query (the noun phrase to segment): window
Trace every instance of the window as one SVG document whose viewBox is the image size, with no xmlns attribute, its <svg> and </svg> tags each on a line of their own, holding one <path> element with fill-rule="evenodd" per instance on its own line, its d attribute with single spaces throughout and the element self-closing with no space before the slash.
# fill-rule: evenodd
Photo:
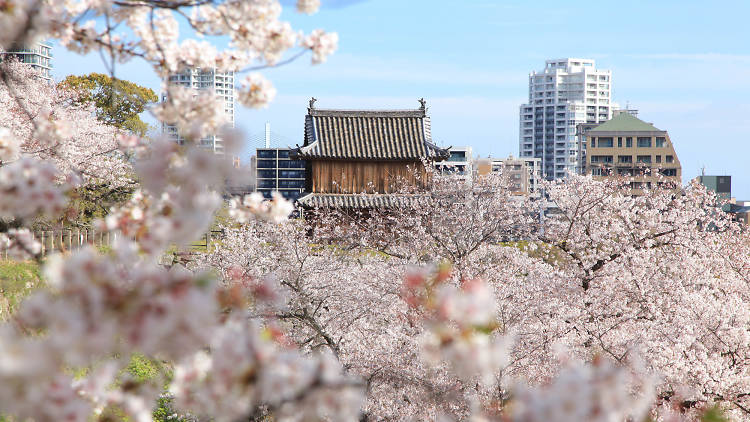
<svg viewBox="0 0 750 422">
<path fill-rule="evenodd" d="M 274 168 L 277 166 L 275 165 L 276 161 L 275 160 L 259 159 L 257 161 L 257 168 Z"/>
<path fill-rule="evenodd" d="M 282 178 L 305 178 L 304 171 L 298 170 L 279 170 L 279 177 Z"/>
<path fill-rule="evenodd" d="M 622 137 L 618 137 L 618 148 L 622 148 L 623 141 Z"/>
<path fill-rule="evenodd" d="M 640 163 L 646 163 L 650 164 L 651 162 L 651 156 L 649 155 L 640 155 L 638 156 L 637 157 L 637 162 Z"/>
<path fill-rule="evenodd" d="M 279 187 L 284 188 L 304 188 L 305 181 L 301 180 L 280 180 L 279 183 Z"/>
<path fill-rule="evenodd" d="M 665 162 L 668 163 L 673 163 L 674 161 L 674 157 L 671 155 L 667 155 L 665 158 Z"/>
<path fill-rule="evenodd" d="M 648 148 L 652 146 L 652 141 L 651 137 L 638 137 L 637 140 L 637 146 L 640 148 Z"/>
<path fill-rule="evenodd" d="M 449 156 L 448 161 L 466 161 L 466 152 L 464 151 L 451 151 L 450 154 L 450 158 Z"/>
<path fill-rule="evenodd" d="M 612 163 L 613 161 L 613 156 L 609 155 L 610 156 L 604 155 L 592 155 L 591 158 L 591 162 L 592 164 L 597 163 Z"/>
<path fill-rule="evenodd" d="M 596 138 L 591 138 L 591 147 L 594 148 L 595 146 L 595 144 Z"/>
<path fill-rule="evenodd" d="M 258 177 L 261 178 L 275 178 L 276 176 L 276 170 L 258 170 Z"/>
<path fill-rule="evenodd" d="M 662 159 L 661 155 L 656 155 L 658 156 L 655 156 L 656 163 L 661 163 L 661 157 Z"/>
<path fill-rule="evenodd" d="M 284 198 L 291 200 L 297 199 L 300 195 L 301 197 L 301 193 L 300 191 L 292 190 L 284 190 L 280 192 Z"/>
<path fill-rule="evenodd" d="M 667 176 L 677 176 L 677 170 L 675 169 L 661 169 L 660 171 L 662 175 Z"/>
<path fill-rule="evenodd" d="M 626 147 L 628 148 L 632 148 L 632 137 L 626 137 Z"/>
<path fill-rule="evenodd" d="M 278 163 L 279 168 L 304 168 L 305 166 L 304 161 L 300 160 L 280 160 Z"/>
<path fill-rule="evenodd" d="M 656 137 L 656 147 L 664 147 L 665 142 L 665 138 L 663 137 Z"/>
<path fill-rule="evenodd" d="M 622 169 L 618 169 L 617 174 L 620 176 L 633 176 L 633 169 L 627 168 L 620 168 Z"/>
<path fill-rule="evenodd" d="M 632 156 L 618 156 L 618 162 L 621 163 L 632 163 Z"/>
<path fill-rule="evenodd" d="M 276 151 L 274 150 L 258 150 L 257 154 L 259 159 L 260 158 L 276 158 Z"/>
<path fill-rule="evenodd" d="M 612 148 L 613 146 L 613 138 L 611 137 L 600 137 L 599 140 L 599 148 Z"/>
</svg>

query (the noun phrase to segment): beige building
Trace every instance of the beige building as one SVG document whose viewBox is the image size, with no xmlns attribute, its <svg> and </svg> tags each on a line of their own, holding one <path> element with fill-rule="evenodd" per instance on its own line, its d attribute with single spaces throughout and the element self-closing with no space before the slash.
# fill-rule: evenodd
<svg viewBox="0 0 750 422">
<path fill-rule="evenodd" d="M 632 178 L 631 186 L 635 195 L 641 193 L 640 189 L 672 186 L 677 187 L 681 186 L 681 166 L 668 133 L 628 113 L 620 113 L 610 120 L 585 132 L 584 139 L 587 148 L 586 161 L 586 174 L 592 174 L 595 178 L 616 177 L 625 177 Z"/>
<path fill-rule="evenodd" d="M 539 197 L 539 185 L 541 178 L 541 158 L 527 157 L 515 158 L 511 156 L 505 159 L 497 159 L 487 158 L 478 160 L 476 165 L 478 177 L 492 173 L 501 173 L 509 176 L 512 186 L 513 192 L 520 195 L 528 195 L 534 197 Z"/>
</svg>

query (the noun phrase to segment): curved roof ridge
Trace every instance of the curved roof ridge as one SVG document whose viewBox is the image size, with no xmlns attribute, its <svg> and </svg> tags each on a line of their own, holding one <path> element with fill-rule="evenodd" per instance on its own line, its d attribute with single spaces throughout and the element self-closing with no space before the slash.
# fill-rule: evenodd
<svg viewBox="0 0 750 422">
<path fill-rule="evenodd" d="M 388 109 L 384 110 L 366 109 L 318 109 L 317 108 L 309 110 L 309 115 L 314 116 L 325 116 L 368 117 L 424 117 L 426 114 L 424 110 L 418 109 Z"/>
</svg>

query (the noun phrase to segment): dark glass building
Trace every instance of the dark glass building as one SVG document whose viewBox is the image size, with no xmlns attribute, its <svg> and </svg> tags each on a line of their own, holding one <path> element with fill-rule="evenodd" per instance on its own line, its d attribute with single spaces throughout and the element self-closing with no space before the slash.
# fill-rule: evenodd
<svg viewBox="0 0 750 422">
<path fill-rule="evenodd" d="M 258 148 L 256 154 L 256 190 L 262 194 L 266 198 L 271 198 L 272 191 L 279 191 L 286 199 L 295 200 L 301 196 L 305 188 L 305 177 L 306 173 L 304 160 L 289 159 L 289 148 Z"/>
</svg>

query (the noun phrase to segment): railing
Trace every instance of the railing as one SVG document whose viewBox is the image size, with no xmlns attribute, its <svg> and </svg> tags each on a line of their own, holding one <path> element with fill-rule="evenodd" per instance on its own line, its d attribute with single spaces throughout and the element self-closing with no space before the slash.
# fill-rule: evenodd
<svg viewBox="0 0 750 422">
<path fill-rule="evenodd" d="M 194 241 L 189 245 L 192 251 L 208 251 L 211 244 L 214 239 L 220 238 L 223 233 L 223 230 L 211 230 L 204 234 L 201 238 Z"/>
<path fill-rule="evenodd" d="M 86 245 L 91 245 L 96 247 L 109 246 L 120 236 L 120 234 L 101 231 L 97 231 L 93 229 L 59 229 L 51 230 L 37 231 L 33 233 L 34 240 L 40 243 L 42 256 L 58 251 L 61 252 L 77 250 Z M 7 249 L 3 254 L 4 259 L 9 258 Z"/>
<path fill-rule="evenodd" d="M 34 239 L 41 244 L 41 255 L 44 256 L 56 252 L 68 252 L 78 250 L 86 245 L 90 245 L 96 247 L 110 247 L 122 234 L 117 232 L 99 231 L 92 229 L 57 229 L 53 230 L 37 231 L 33 233 Z M 188 245 L 190 250 L 194 252 L 201 251 L 208 251 L 213 239 L 221 236 L 222 231 L 213 230 L 206 233 Z M 4 259 L 8 259 L 8 250 L 0 253 Z"/>
</svg>

